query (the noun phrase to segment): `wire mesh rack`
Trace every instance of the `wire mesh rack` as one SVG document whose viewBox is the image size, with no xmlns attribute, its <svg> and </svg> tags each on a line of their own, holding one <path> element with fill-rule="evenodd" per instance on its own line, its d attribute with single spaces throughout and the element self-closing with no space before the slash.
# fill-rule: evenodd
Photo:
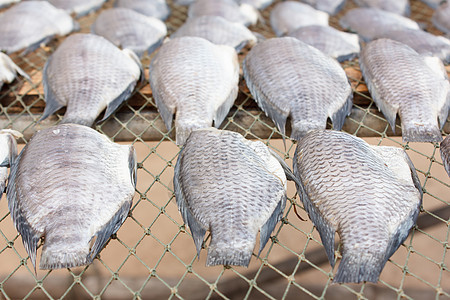
<svg viewBox="0 0 450 300">
<path fill-rule="evenodd" d="M 332 284 L 333 273 L 317 232 L 311 222 L 299 220 L 292 210 L 296 205 L 304 218 L 308 219 L 292 183 L 288 184 L 288 202 L 283 217 L 260 256 L 254 254 L 248 268 L 223 266 L 205 267 L 206 250 L 202 250 L 198 258 L 191 236 L 176 207 L 172 182 L 174 168 L 179 150 L 174 141 L 174 129 L 167 132 L 157 111 L 148 83 L 139 86 L 130 100 L 105 122 L 95 125 L 95 129 L 117 142 L 133 143 L 138 153 L 138 183 L 132 208 L 126 221 L 91 265 L 72 269 L 35 272 L 11 220 L 6 199 L 0 200 L 0 298 L 51 299 L 55 298 L 76 299 L 92 298 L 211 299 L 223 298 L 238 299 L 343 299 L 377 299 L 445 299 L 450 298 L 450 198 L 450 182 L 442 164 L 437 143 L 402 143 L 401 138 L 394 136 L 385 119 L 378 111 L 366 89 L 357 61 L 342 63 L 354 90 L 354 102 L 352 113 L 345 123 L 343 130 L 366 139 L 372 145 L 391 145 L 404 148 L 414 163 L 420 178 L 424 193 L 423 205 L 417 224 L 405 242 L 388 261 L 377 284 Z M 19 144 L 20 149 L 37 130 L 57 124 L 64 112 L 38 123 L 45 105 L 41 80 L 43 67 L 46 60 L 64 38 L 59 38 L 27 55 L 15 54 L 11 58 L 33 78 L 31 84 L 19 79 L 13 84 L 5 86 L 0 93 L 0 128 L 12 128 L 25 133 Z M 257 107 L 241 78 L 239 96 L 221 128 L 239 132 L 247 138 L 260 140 L 277 152 L 291 165 L 295 144 L 288 139 L 285 149 L 279 132 L 271 121 Z M 441 34 L 430 22 L 432 10 L 421 2 L 411 0 L 412 18 L 427 26 L 427 30 L 435 34 Z M 170 34 L 186 20 L 186 7 L 177 6 L 169 1 L 173 13 L 166 22 Z M 265 23 L 260 23 L 251 29 L 269 38 L 274 36 L 268 21 L 269 12 L 273 5 L 261 12 Z M 98 12 L 79 19 L 82 32 L 88 32 Z M 330 25 L 339 28 L 338 21 L 345 11 L 356 6 L 349 0 L 343 11 L 330 19 Z M 151 57 L 144 56 L 142 62 L 147 72 Z M 450 126 L 448 121 L 442 133 L 446 136 L 450 131 Z M 210 236 L 206 236 L 203 248 L 208 248 Z M 112 7 L 112 1 L 107 1 L 102 9 Z M 242 61 L 248 48 L 239 55 Z M 400 134 L 401 128 L 397 123 L 396 133 Z"/>
</svg>

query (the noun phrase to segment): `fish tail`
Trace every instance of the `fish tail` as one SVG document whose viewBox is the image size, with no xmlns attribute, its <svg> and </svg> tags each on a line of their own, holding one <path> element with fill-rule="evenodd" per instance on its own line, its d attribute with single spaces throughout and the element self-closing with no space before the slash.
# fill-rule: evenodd
<svg viewBox="0 0 450 300">
<path fill-rule="evenodd" d="M 68 115 L 70 116 L 65 115 L 60 123 L 61 124 L 77 124 L 86 126 L 90 127 L 93 125 L 96 118 L 95 116 L 94 118 L 87 116 L 76 116 Z"/>
<path fill-rule="evenodd" d="M 238 239 L 235 238 L 230 241 L 229 237 L 226 241 L 222 241 L 216 242 L 213 238 L 209 247 L 206 264 L 207 266 L 220 265 L 225 265 L 248 266 L 252 255 L 252 251 L 254 247 L 256 240 L 256 233 L 253 241 Z"/>
<path fill-rule="evenodd" d="M 80 241 L 73 243 L 68 243 L 63 245 L 60 243 L 54 244 L 49 242 L 51 241 L 46 241 L 43 248 L 41 256 L 40 265 L 40 269 L 51 269 L 70 268 L 85 265 L 93 262 L 89 255 L 89 244 L 85 244 Z"/>
<path fill-rule="evenodd" d="M 312 130 L 325 129 L 326 125 L 325 120 L 322 125 L 316 122 L 312 122 L 309 120 L 303 120 L 301 121 L 293 122 L 292 125 L 291 135 L 291 139 L 299 141 L 302 137 Z"/>
<path fill-rule="evenodd" d="M 402 124 L 402 133 L 403 141 L 408 142 L 438 142 L 442 141 L 442 135 L 437 125 L 428 124 L 420 125 L 410 124 L 412 125 L 408 125 Z"/>
<path fill-rule="evenodd" d="M 353 283 L 370 282 L 377 283 L 380 274 L 386 262 L 384 254 L 376 254 L 366 252 L 368 253 L 344 253 L 341 261 L 339 265 L 338 270 L 333 280 L 333 283 Z"/>
<path fill-rule="evenodd" d="M 176 141 L 177 145 L 184 145 L 191 132 L 198 129 L 207 128 L 212 126 L 212 120 L 208 121 L 196 120 L 181 120 L 177 119 L 175 123 L 176 127 Z"/>
</svg>

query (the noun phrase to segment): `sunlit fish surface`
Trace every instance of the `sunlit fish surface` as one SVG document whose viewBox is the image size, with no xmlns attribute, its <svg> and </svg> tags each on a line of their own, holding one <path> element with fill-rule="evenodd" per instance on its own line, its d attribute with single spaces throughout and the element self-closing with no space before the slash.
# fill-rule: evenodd
<svg viewBox="0 0 450 300">
<path fill-rule="evenodd" d="M 22 137 L 21 133 L 14 130 L 7 129 L 0 130 L 0 195 L 0 199 L 5 189 L 6 183 L 8 176 L 8 169 L 13 163 L 16 158 L 17 154 L 17 147 L 16 138 Z"/>
<path fill-rule="evenodd" d="M 447 2 L 442 4 L 437 8 L 432 17 L 432 21 L 435 26 L 441 31 L 449 35 L 450 35 L 450 2 Z"/>
<path fill-rule="evenodd" d="M 352 104 L 352 90 L 344 71 L 338 62 L 317 49 L 291 37 L 270 39 L 255 45 L 247 55 L 243 63 L 244 78 L 251 93 L 261 109 L 272 119 L 281 133 L 285 134 L 285 125 L 288 117 L 290 117 L 292 130 L 291 135 L 292 139 L 298 140 L 311 129 L 326 129 L 327 117 L 332 120 L 334 129 L 341 130 L 346 117 L 350 113 Z"/>
<path fill-rule="evenodd" d="M 312 26 L 307 26 L 301 27 L 287 34 L 287 36 L 293 37 L 320 50 L 324 53 L 336 59 L 341 62 L 346 60 L 350 60 L 358 56 L 360 48 L 358 35 L 340 31 L 328 26 L 310 25 Z"/>
<path fill-rule="evenodd" d="M 407 45 L 414 49 L 419 54 L 436 56 L 440 59 L 445 63 L 450 63 L 450 40 L 442 36 L 436 36 L 430 33 L 421 30 L 407 29 L 397 30 L 387 31 L 381 34 L 376 38 L 386 38 L 398 41 Z"/>
<path fill-rule="evenodd" d="M 448 175 L 450 176 L 450 139 L 448 135 L 441 143 L 440 146 L 440 152 L 444 167 Z"/>
<path fill-rule="evenodd" d="M 116 7 L 120 7 L 127 8 L 134 10 L 139 13 L 143 14 L 147 16 L 157 18 L 161 20 L 165 20 L 169 17 L 170 13 L 170 9 L 165 0 L 116 0 L 115 5 Z"/>
<path fill-rule="evenodd" d="M 321 11 L 323 11 L 329 14 L 334 15 L 338 13 L 344 6 L 346 2 L 346 0 L 301 0 L 301 2 L 308 4 Z"/>
<path fill-rule="evenodd" d="M 16 78 L 16 74 L 19 74 L 27 79 L 31 81 L 31 78 L 20 68 L 5 54 L 1 52 L 0 53 L 0 89 L 1 89 L 4 83 L 11 83 Z"/>
<path fill-rule="evenodd" d="M 240 4 L 233 0 L 197 0 L 189 6 L 188 13 L 188 18 L 194 18 L 207 15 L 214 16 L 219 16 L 224 18 L 231 22 L 235 22 L 247 26 L 256 24 L 258 19 L 258 12 L 256 8 L 246 3 Z"/>
<path fill-rule="evenodd" d="M 364 41 L 369 41 L 382 34 L 385 32 L 392 30 L 398 30 L 407 28 L 412 29 L 420 29 L 418 24 L 412 20 L 397 14 L 375 8 L 356 8 L 347 12 L 340 20 L 340 24 L 344 29 L 348 29 L 357 32 Z"/>
<path fill-rule="evenodd" d="M 21 0 L 0 0 L 0 8 L 4 7 L 12 3 L 18 2 Z"/>
<path fill-rule="evenodd" d="M 369 43 L 361 52 L 359 63 L 368 88 L 377 106 L 381 110 L 391 126 L 392 130 L 395 131 L 396 115 L 399 114 L 401 121 L 403 141 L 408 142 L 440 142 L 442 138 L 440 130 L 446 121 L 450 104 L 450 85 L 443 64 L 438 58 L 429 56 L 422 56 L 405 44 L 388 39 L 379 39 Z"/>
<path fill-rule="evenodd" d="M 288 169 L 285 163 L 271 151 L 262 142 L 245 140 L 239 133 L 211 128 L 193 131 L 180 154 L 175 168 L 174 185 L 176 200 L 184 221 L 189 226 L 199 255 L 206 230 L 211 232 L 212 239 L 208 249 L 206 265 L 231 265 L 248 266 L 256 241 L 257 232 L 260 231 L 260 241 L 259 254 L 265 246 L 271 233 L 282 216 L 286 201 L 286 178 L 281 162 Z"/>
<path fill-rule="evenodd" d="M 412 162 L 404 150 L 400 148 L 383 146 L 371 146 L 361 139 L 343 132 L 331 131 L 312 131 L 298 142 L 294 158 L 294 172 L 301 183 L 297 188 L 305 208 L 319 233 L 330 263 L 334 268 L 335 258 L 335 232 L 340 235 L 342 257 L 336 274 L 333 283 L 364 282 L 377 282 L 384 265 L 406 238 L 410 230 L 414 225 L 418 216 L 422 199 L 421 186 Z"/>
<path fill-rule="evenodd" d="M 232 47 L 239 51 L 248 44 L 248 45 L 252 46 L 256 43 L 257 38 L 248 28 L 241 24 L 231 22 L 219 16 L 203 16 L 195 18 L 189 19 L 170 37 L 173 38 L 187 36 L 194 36 L 203 38 L 217 45 L 227 45 Z"/>
<path fill-rule="evenodd" d="M 102 11 L 91 28 L 92 32 L 96 34 L 104 37 L 117 46 L 123 49 L 127 48 L 134 51 L 139 56 L 143 55 L 146 50 L 150 54 L 159 47 L 167 33 L 166 25 L 160 20 L 156 18 L 143 15 L 138 13 L 133 10 L 125 8 L 114 8 Z"/>
<path fill-rule="evenodd" d="M 63 107 L 68 106 L 61 123 L 73 123 L 91 126 L 102 111 L 107 107 L 103 120 L 109 117 L 130 95 L 139 79 L 142 76 L 139 59 L 130 49 L 121 50 L 102 37 L 92 34 L 74 34 L 67 38 L 48 59 L 44 69 L 43 81 L 46 105 L 42 119 L 46 118 Z"/>
<path fill-rule="evenodd" d="M 409 0 L 394 0 L 396 1 L 390 0 L 353 0 L 356 4 L 362 7 L 368 7 L 377 8 L 397 14 L 402 15 L 409 15 L 410 13 L 410 7 Z"/>
<path fill-rule="evenodd" d="M 329 15 L 326 13 L 315 9 L 309 5 L 293 1 L 284 1 L 277 3 L 270 13 L 270 23 L 273 30 L 277 36 L 282 36 L 300 27 L 304 26 L 315 25 L 328 26 Z"/>
<path fill-rule="evenodd" d="M 214 124 L 217 128 L 226 117 L 237 96 L 239 76 L 239 65 L 236 51 L 232 47 L 221 45 L 216 45 L 202 38 L 194 37 L 182 37 L 173 39 L 162 46 L 150 64 L 149 79 L 154 98 L 159 111 L 167 129 L 171 130 L 173 117 L 175 113 L 176 143 L 182 146 L 192 130 L 200 128 L 210 127 L 214 120 Z"/>
<path fill-rule="evenodd" d="M 58 9 L 46 1 L 25 1 L 17 4 L 0 14 L 0 49 L 10 53 L 24 49 L 28 52 L 36 49 L 43 43 L 49 42 L 56 34 L 62 36 L 69 33 L 78 27 L 68 13 L 61 9 Z"/>
<path fill-rule="evenodd" d="M 247 4 L 252 6 L 260 10 L 262 10 L 264 9 L 274 2 L 274 0 L 240 0 L 239 2 L 242 4 Z"/>
<path fill-rule="evenodd" d="M 91 12 L 98 10 L 103 4 L 107 0 L 46 0 L 53 5 L 58 8 L 63 9 L 69 13 L 75 13 L 79 17 L 83 16 Z"/>
<path fill-rule="evenodd" d="M 116 232 L 127 217 L 135 190 L 136 180 L 136 169 L 135 152 L 133 146 L 115 144 L 105 136 L 88 127 L 75 124 L 63 124 L 36 132 L 12 165 L 7 190 L 7 197 L 12 218 L 16 228 L 21 235 L 23 243 L 32 263 L 35 267 L 37 246 L 41 236 L 45 238 L 40 261 L 40 269 L 70 268 L 91 263 L 104 246 L 111 235 Z M 90 247 L 90 242 L 95 240 Z"/>
</svg>

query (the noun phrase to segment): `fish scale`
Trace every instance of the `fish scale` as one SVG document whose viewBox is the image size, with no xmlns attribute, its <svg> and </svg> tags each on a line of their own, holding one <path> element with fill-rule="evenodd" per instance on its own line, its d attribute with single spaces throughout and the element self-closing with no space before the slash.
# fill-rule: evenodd
<svg viewBox="0 0 450 300">
<path fill-rule="evenodd" d="M 171 12 L 170 9 L 165 0 L 150 0 L 152 1 L 146 0 L 116 0 L 114 5 L 117 7 L 128 8 L 133 10 L 144 15 L 157 18 L 161 20 L 166 20 L 169 16 Z"/>
<path fill-rule="evenodd" d="M 422 198 L 421 186 L 414 168 L 409 158 L 402 148 L 371 146 L 361 139 L 342 132 L 319 130 L 309 133 L 299 141 L 294 158 L 294 172 L 302 184 L 297 186 L 302 201 L 309 215 L 319 232 L 331 265 L 334 266 L 334 232 L 339 234 L 342 246 L 342 259 L 333 282 L 360 282 L 364 281 L 377 282 L 379 275 L 387 260 L 395 251 L 407 236 L 417 217 Z"/>
<path fill-rule="evenodd" d="M 420 55 L 407 45 L 388 39 L 379 39 L 369 43 L 362 51 L 359 60 L 362 72 L 375 103 L 385 116 L 395 133 L 395 123 L 397 112 L 400 117 L 402 125 L 402 135 L 404 141 L 419 142 L 438 142 L 442 140 L 440 129 L 444 126 L 450 105 L 450 87 L 444 67 L 438 58 L 426 57 Z M 440 123 L 438 126 L 438 118 Z"/>
</svg>

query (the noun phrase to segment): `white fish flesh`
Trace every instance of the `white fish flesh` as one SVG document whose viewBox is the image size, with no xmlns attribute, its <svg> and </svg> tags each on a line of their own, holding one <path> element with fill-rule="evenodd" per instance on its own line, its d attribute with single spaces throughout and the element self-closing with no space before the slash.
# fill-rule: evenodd
<svg viewBox="0 0 450 300">
<path fill-rule="evenodd" d="M 256 24 L 258 20 L 259 14 L 258 10 L 254 7 L 248 4 L 244 3 L 239 5 L 238 3 L 233 0 L 197 0 L 189 6 L 188 13 L 188 18 L 194 18 L 207 15 L 212 16 L 219 16 L 224 18 L 231 22 L 235 22 L 247 26 Z"/>
<path fill-rule="evenodd" d="M 206 266 L 231 265 L 248 266 L 256 240 L 257 234 L 260 230 L 260 242 L 259 253 L 262 251 L 277 223 L 282 217 L 286 202 L 286 179 L 285 170 L 291 173 L 287 165 L 262 142 L 245 140 L 243 136 L 235 132 L 219 130 L 212 128 L 193 131 L 180 154 L 175 168 L 174 185 L 176 200 L 184 221 L 189 226 L 199 255 L 201 249 L 204 236 L 208 229 L 211 233 L 212 238 L 208 251 Z"/>
<path fill-rule="evenodd" d="M 306 210 L 319 233 L 330 263 L 334 268 L 335 256 L 334 240 L 336 231 L 340 235 L 342 257 L 336 274 L 333 283 L 358 283 L 366 281 L 376 283 L 385 264 L 407 237 L 417 218 L 422 200 L 422 189 L 414 167 L 406 152 L 401 148 L 382 146 L 371 146 L 361 139 L 343 132 L 329 131 L 312 131 L 298 142 L 294 158 L 294 172 L 301 184 L 296 187 Z"/>
<path fill-rule="evenodd" d="M 449 35 L 450 35 L 450 2 L 446 2 L 446 3 L 441 4 L 435 11 L 432 17 L 432 21 L 435 27 L 439 29 L 441 31 Z"/>
<path fill-rule="evenodd" d="M 77 17 L 81 17 L 99 9 L 103 4 L 107 0 L 46 0 L 57 8 L 62 9 L 71 14 L 74 13 Z"/>
<path fill-rule="evenodd" d="M 444 167 L 448 175 L 450 176 L 450 139 L 448 135 L 440 144 L 440 150 L 441 158 L 443 162 Z"/>
<path fill-rule="evenodd" d="M 328 26 L 329 15 L 326 13 L 315 9 L 309 5 L 293 1 L 284 1 L 276 4 L 270 13 L 270 23 L 273 30 L 277 36 L 282 36 L 300 27 L 304 26 L 315 25 Z"/>
<path fill-rule="evenodd" d="M 344 71 L 338 62 L 317 49 L 291 37 L 269 39 L 256 45 L 252 49 L 247 55 L 243 63 L 244 78 L 251 93 L 261 109 L 273 120 L 280 132 L 284 135 L 287 118 L 290 116 L 292 129 L 291 138 L 299 141 L 309 130 L 320 129 L 325 129 L 328 117 L 332 120 L 334 129 L 340 130 L 344 123 L 346 116 L 350 114 L 352 105 L 352 90 Z"/>
<path fill-rule="evenodd" d="M 138 56 L 142 56 L 147 50 L 149 55 L 157 49 L 161 44 L 167 33 L 167 29 L 165 23 L 158 19 L 153 17 L 149 17 L 138 13 L 133 10 L 126 8 L 113 8 L 102 11 L 98 16 L 91 28 L 93 33 L 103 36 L 115 45 L 124 49 L 129 49 L 134 51 Z"/>
<path fill-rule="evenodd" d="M 345 29 L 353 31 L 359 34 L 362 39 L 367 42 L 384 33 L 391 30 L 412 29 L 420 29 L 418 24 L 414 21 L 410 19 L 394 13 L 375 8 L 355 8 L 347 12 L 340 20 L 340 25 Z"/>
<path fill-rule="evenodd" d="M 39 47 L 41 43 L 46 43 L 56 35 L 63 36 L 79 28 L 79 25 L 72 19 L 68 13 L 61 9 L 58 9 L 46 1 L 25 1 L 17 4 L 0 14 L 0 49 L 10 53 L 24 49 L 28 52 L 32 51 Z"/>
<path fill-rule="evenodd" d="M 241 24 L 231 22 L 219 16 L 202 16 L 189 19 L 176 31 L 170 36 L 173 38 L 187 36 L 194 36 L 203 38 L 217 45 L 227 45 L 235 48 L 238 52 L 247 45 L 253 46 L 257 42 L 257 38 L 248 28 Z"/>
<path fill-rule="evenodd" d="M 442 60 L 445 63 L 450 63 L 450 40 L 442 36 L 436 36 L 430 33 L 421 30 L 407 29 L 403 29 L 399 30 L 386 31 L 381 34 L 376 38 L 386 38 L 398 41 L 407 45 L 414 49 L 417 53 L 424 55 L 430 55 L 435 56 Z"/>
<path fill-rule="evenodd" d="M 360 67 L 369 90 L 375 103 L 385 116 L 394 132 L 397 113 L 399 114 L 401 121 L 403 141 L 408 142 L 439 142 L 443 139 L 440 130 L 445 124 L 450 106 L 450 85 L 442 62 L 436 57 L 422 56 L 405 44 L 388 39 L 378 39 L 367 44 L 360 54 Z"/>
<path fill-rule="evenodd" d="M 43 81 L 46 105 L 42 118 L 43 120 L 63 107 L 68 106 L 61 123 L 73 123 L 91 126 L 100 113 L 106 108 L 103 120 L 109 117 L 131 94 L 139 78 L 143 76 L 139 59 L 132 51 L 127 49 L 121 50 L 102 37 L 92 34 L 74 34 L 67 38 L 48 59 L 44 68 Z"/>
<path fill-rule="evenodd" d="M 136 180 L 136 156 L 133 146 L 115 144 L 105 136 L 88 127 L 74 124 L 62 124 L 38 132 L 33 136 L 12 165 L 7 190 L 7 196 L 12 219 L 16 228 L 21 235 L 23 243 L 33 265 L 35 267 L 37 246 L 41 237 L 45 237 L 40 263 L 40 269 L 70 268 L 91 263 L 104 246 L 112 234 L 116 232 L 127 217 L 135 190 Z M 95 243 L 89 244 L 95 237 Z"/>
<path fill-rule="evenodd" d="M 354 1 L 358 6 L 363 7 L 369 7 L 376 8 L 394 13 L 396 14 L 409 16 L 410 12 L 410 7 L 409 0 L 394 0 L 396 1 L 388 0 L 354 0 Z"/>
<path fill-rule="evenodd" d="M 6 182 L 8 178 L 8 169 L 14 162 L 16 158 L 17 154 L 17 146 L 16 139 L 22 137 L 21 133 L 14 130 L 8 129 L 0 130 L 0 192 L 2 195 L 5 190 Z"/>
<path fill-rule="evenodd" d="M 166 20 L 169 16 L 171 12 L 170 9 L 165 0 L 116 0 L 115 5 L 117 7 L 128 8 L 134 10 L 139 13 L 143 14 L 150 17 L 154 17 L 162 20 Z"/>
<path fill-rule="evenodd" d="M 287 34 L 287 36 L 293 37 L 320 50 L 327 55 L 337 59 L 340 62 L 348 60 L 351 60 L 359 55 L 360 48 L 358 35 L 340 31 L 328 26 L 312 25 L 308 26 L 303 26 Z"/>
<path fill-rule="evenodd" d="M 202 38 L 194 37 L 182 37 L 173 39 L 163 45 L 151 62 L 149 71 L 151 88 L 156 104 L 167 129 L 171 130 L 173 117 L 175 113 L 176 141 L 177 145 L 183 145 L 188 137 L 191 131 L 200 128 L 210 127 L 214 120 L 214 124 L 217 128 L 224 120 L 235 100 L 238 92 L 239 70 L 239 65 L 236 51 L 232 47 L 221 45 L 216 45 Z"/>
<path fill-rule="evenodd" d="M 20 68 L 5 54 L 1 52 L 0 53 L 0 89 L 1 89 L 4 83 L 11 83 L 16 77 L 17 73 L 24 77 L 31 82 L 31 78 Z"/>
<path fill-rule="evenodd" d="M 302 2 L 312 6 L 318 10 L 323 11 L 331 15 L 335 15 L 336 14 L 345 6 L 346 0 L 299 0 Z"/>
</svg>

